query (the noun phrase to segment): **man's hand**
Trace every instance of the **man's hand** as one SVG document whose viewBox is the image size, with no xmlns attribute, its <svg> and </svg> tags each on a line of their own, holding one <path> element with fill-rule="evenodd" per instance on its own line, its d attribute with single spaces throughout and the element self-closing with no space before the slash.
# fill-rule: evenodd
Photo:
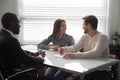
<svg viewBox="0 0 120 80">
<path fill-rule="evenodd" d="M 36 56 L 42 55 L 40 56 L 45 57 L 45 51 L 41 50 L 33 54 Z"/>
<path fill-rule="evenodd" d="M 66 59 L 71 59 L 75 58 L 75 54 L 70 52 L 63 55 L 65 56 L 62 56 Z"/>
</svg>

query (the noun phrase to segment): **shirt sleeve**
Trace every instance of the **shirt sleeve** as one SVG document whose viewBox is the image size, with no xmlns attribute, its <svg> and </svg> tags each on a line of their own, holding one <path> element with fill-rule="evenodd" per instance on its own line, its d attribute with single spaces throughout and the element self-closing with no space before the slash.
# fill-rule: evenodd
<svg viewBox="0 0 120 80">
<path fill-rule="evenodd" d="M 12 58 L 17 62 L 23 64 L 27 66 L 34 66 L 43 64 L 43 60 L 44 61 L 42 58 L 38 57 L 31 56 L 30 54 L 24 51 L 21 47 L 19 43 L 16 39 L 12 38 L 13 39 L 9 39 L 9 45 L 8 43 L 9 46 L 7 47 L 11 49 L 9 50 L 11 53 L 12 54 L 8 56 L 10 56 L 10 58 Z"/>
<path fill-rule="evenodd" d="M 69 37 L 68 46 L 71 46 L 75 44 L 74 39 L 72 36 Z"/>
<path fill-rule="evenodd" d="M 75 54 L 76 58 L 96 58 L 100 57 L 100 56 L 103 52 L 105 49 L 106 48 L 107 48 L 109 43 L 108 40 L 107 36 L 103 35 L 101 36 L 100 37 L 97 42 L 94 49 L 89 51 L 83 52 L 76 52 Z"/>
<path fill-rule="evenodd" d="M 65 49 L 65 51 L 67 51 L 70 52 L 68 51 L 72 52 L 76 52 L 80 50 L 83 46 L 84 40 L 84 35 L 83 35 L 77 44 L 76 44 L 72 46 L 68 46 L 70 47 L 66 46 Z"/>
<path fill-rule="evenodd" d="M 49 49 L 49 43 L 51 42 L 51 38 L 49 36 L 48 38 L 43 40 L 43 41 L 38 44 L 38 48 L 41 49 Z"/>
</svg>

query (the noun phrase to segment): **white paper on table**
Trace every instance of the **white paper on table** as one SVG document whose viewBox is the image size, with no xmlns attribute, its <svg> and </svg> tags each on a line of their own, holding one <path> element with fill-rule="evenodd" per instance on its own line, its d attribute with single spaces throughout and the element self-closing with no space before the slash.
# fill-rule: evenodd
<svg viewBox="0 0 120 80">
<path fill-rule="evenodd" d="M 58 58 L 63 57 L 63 55 L 57 54 L 53 56 L 58 57 L 60 57 Z"/>
<path fill-rule="evenodd" d="M 65 68 L 76 71 L 82 72 L 87 71 L 87 69 L 83 67 L 80 63 L 76 62 L 72 62 L 65 64 Z"/>
</svg>

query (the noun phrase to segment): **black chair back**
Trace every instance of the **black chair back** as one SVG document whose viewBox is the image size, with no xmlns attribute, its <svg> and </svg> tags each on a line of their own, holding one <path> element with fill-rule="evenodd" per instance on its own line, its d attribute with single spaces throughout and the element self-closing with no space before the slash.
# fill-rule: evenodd
<svg viewBox="0 0 120 80">
<path fill-rule="evenodd" d="M 0 80 L 4 80 L 4 78 L 2 68 L 2 60 L 0 55 Z"/>
<path fill-rule="evenodd" d="M 0 80 L 4 80 L 4 79 L 3 75 L 0 68 Z"/>
</svg>

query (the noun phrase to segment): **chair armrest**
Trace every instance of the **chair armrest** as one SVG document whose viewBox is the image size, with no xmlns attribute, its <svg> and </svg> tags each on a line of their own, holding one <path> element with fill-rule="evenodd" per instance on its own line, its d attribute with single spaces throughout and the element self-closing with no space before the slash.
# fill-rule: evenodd
<svg viewBox="0 0 120 80">
<path fill-rule="evenodd" d="M 15 76 L 23 74 L 30 71 L 34 70 L 34 68 L 30 68 L 25 70 L 24 70 L 16 73 L 12 75 L 5 79 L 6 80 L 8 80 L 15 77 Z"/>
</svg>

